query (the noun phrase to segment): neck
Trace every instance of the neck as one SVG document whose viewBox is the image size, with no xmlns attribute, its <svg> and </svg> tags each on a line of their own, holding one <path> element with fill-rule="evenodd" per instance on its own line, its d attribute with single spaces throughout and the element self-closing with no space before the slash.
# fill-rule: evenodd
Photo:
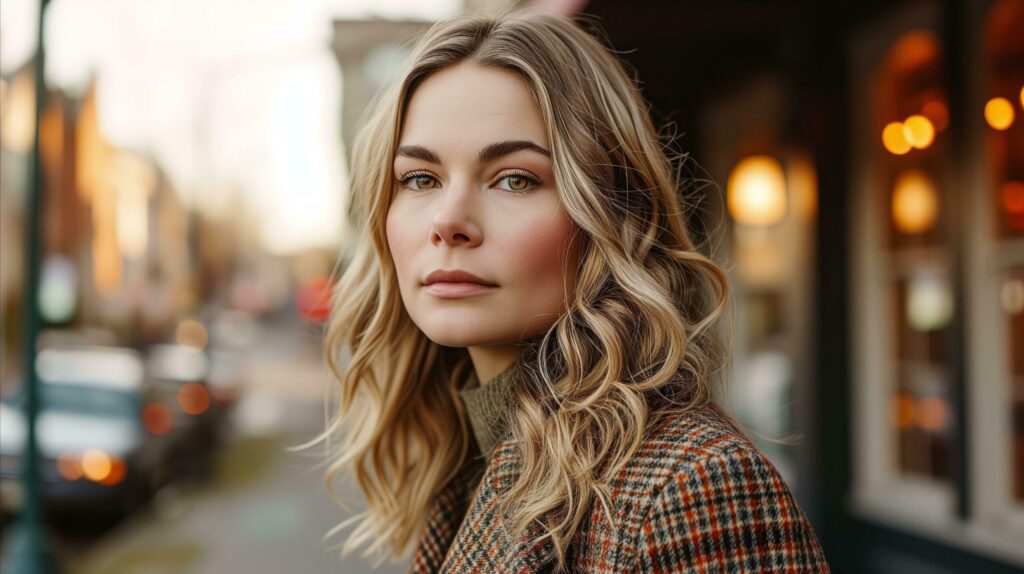
<svg viewBox="0 0 1024 574">
<path fill-rule="evenodd" d="M 497 345 L 469 347 L 468 351 L 478 379 L 481 385 L 485 385 L 496 376 L 513 364 L 520 354 L 520 347 L 514 343 L 508 345 Z"/>
</svg>

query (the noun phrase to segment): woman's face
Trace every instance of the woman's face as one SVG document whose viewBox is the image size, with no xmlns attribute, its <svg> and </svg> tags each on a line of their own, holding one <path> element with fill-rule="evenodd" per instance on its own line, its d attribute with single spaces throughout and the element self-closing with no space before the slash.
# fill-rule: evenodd
<svg viewBox="0 0 1024 574">
<path fill-rule="evenodd" d="M 393 168 L 397 188 L 385 221 L 388 243 L 394 261 L 403 302 L 410 317 L 433 342 L 450 347 L 489 347 L 509 345 L 548 329 L 564 309 L 564 299 L 574 285 L 579 253 L 577 241 L 571 241 L 575 227 L 562 205 L 553 181 L 550 147 L 542 117 L 526 84 L 515 74 L 500 69 L 465 63 L 436 72 L 419 85 L 407 106 Z M 430 284 L 429 274 L 438 271 L 466 271 L 491 286 L 473 285 L 455 278 Z"/>
</svg>

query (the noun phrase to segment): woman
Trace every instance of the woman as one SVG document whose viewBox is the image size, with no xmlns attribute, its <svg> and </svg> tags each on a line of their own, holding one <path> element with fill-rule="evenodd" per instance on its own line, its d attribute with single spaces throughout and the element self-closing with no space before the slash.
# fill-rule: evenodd
<svg viewBox="0 0 1024 574">
<path fill-rule="evenodd" d="M 327 475 L 329 489 L 338 470 L 350 470 L 369 504 L 342 550 L 346 555 L 359 545 L 398 556 L 415 541 L 410 572 L 783 572 L 824 572 L 828 569 L 813 530 L 776 470 L 712 401 L 712 382 L 726 355 L 716 343 L 715 324 L 727 307 L 728 283 L 722 269 L 696 250 L 686 230 L 674 168 L 662 149 L 638 89 L 613 54 L 576 24 L 553 16 L 520 12 L 496 19 L 464 18 L 433 26 L 415 47 L 407 73 L 375 105 L 354 149 L 351 218 L 359 240 L 339 282 L 327 342 L 329 362 L 339 381 L 338 413 L 323 436 L 338 436 Z"/>
</svg>

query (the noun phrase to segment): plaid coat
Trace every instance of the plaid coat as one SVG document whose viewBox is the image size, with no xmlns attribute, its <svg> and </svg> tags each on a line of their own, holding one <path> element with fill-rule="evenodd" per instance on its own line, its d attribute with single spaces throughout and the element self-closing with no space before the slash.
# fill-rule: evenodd
<svg viewBox="0 0 1024 574">
<path fill-rule="evenodd" d="M 614 528 L 597 507 L 569 550 L 568 572 L 598 573 L 697 572 L 703 573 L 760 572 L 800 573 L 829 571 L 817 538 L 805 516 L 775 468 L 754 445 L 707 409 L 660 421 L 612 484 L 612 510 L 620 524 Z M 548 539 L 533 545 L 528 542 L 543 533 L 539 526 L 512 538 L 502 529 L 496 513 L 498 501 L 518 477 L 517 450 L 510 439 L 497 444 L 480 481 L 454 480 L 436 496 L 407 571 L 412 574 L 445 573 L 528 573 L 553 571 L 554 548 Z"/>
</svg>

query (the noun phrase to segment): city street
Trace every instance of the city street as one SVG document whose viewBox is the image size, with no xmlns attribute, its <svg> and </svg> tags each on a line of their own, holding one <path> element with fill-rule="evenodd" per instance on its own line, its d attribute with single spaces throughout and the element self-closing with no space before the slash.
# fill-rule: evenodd
<svg viewBox="0 0 1024 574">
<path fill-rule="evenodd" d="M 405 565 L 384 563 L 375 571 L 369 561 L 353 555 L 341 561 L 338 549 L 347 530 L 322 543 L 323 535 L 348 516 L 329 499 L 323 482 L 319 446 L 296 454 L 285 449 L 308 441 L 323 428 L 323 386 L 326 380 L 316 336 L 309 328 L 290 323 L 266 328 L 245 360 L 246 388 L 233 414 L 233 434 L 216 459 L 210 480 L 193 488 L 173 487 L 159 493 L 149 505 L 70 557 L 66 571 L 75 574 L 286 572 L 403 573 Z M 361 501 L 356 491 L 339 487 L 339 494 L 347 500 Z"/>
</svg>

